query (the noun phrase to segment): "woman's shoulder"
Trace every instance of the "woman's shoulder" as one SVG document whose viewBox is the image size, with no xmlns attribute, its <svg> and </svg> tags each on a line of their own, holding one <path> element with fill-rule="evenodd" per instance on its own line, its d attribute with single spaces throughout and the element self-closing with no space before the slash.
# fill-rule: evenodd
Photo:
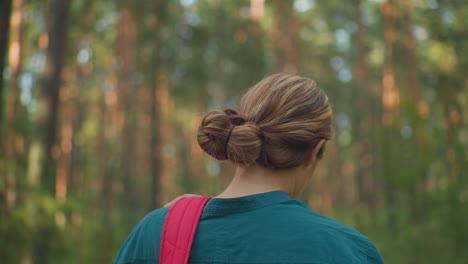
<svg viewBox="0 0 468 264">
<path fill-rule="evenodd" d="M 327 216 L 318 213 L 309 208 L 306 204 L 299 200 L 291 200 L 288 205 L 295 205 L 295 213 L 289 212 L 289 215 L 294 214 L 294 217 L 290 217 L 292 226 L 299 227 L 303 230 L 301 233 L 307 239 L 313 239 L 321 242 L 321 244 L 332 251 L 347 254 L 355 254 L 356 252 L 360 252 L 359 256 L 355 256 L 360 259 L 365 258 L 368 263 L 374 263 L 378 264 L 383 263 L 381 256 L 374 243 L 367 237 L 355 229 L 346 224 Z M 338 257 L 339 253 L 335 256 Z"/>
<path fill-rule="evenodd" d="M 338 248 L 347 248 L 355 252 L 361 252 L 365 257 L 368 263 L 374 263 L 378 264 L 383 263 L 381 256 L 374 243 L 366 236 L 361 233 L 355 229 L 341 222 L 329 217 L 316 213 L 314 213 L 317 219 L 316 223 L 322 229 L 324 234 L 331 237 L 330 244 Z"/>
<path fill-rule="evenodd" d="M 168 212 L 169 212 L 170 207 L 164 207 L 152 211 L 142 218 L 138 225 L 149 225 L 157 223 L 164 223 L 166 217 Z"/>
<path fill-rule="evenodd" d="M 120 249 L 113 263 L 115 264 L 138 263 L 148 263 L 146 261 L 157 261 L 159 257 L 159 250 L 161 237 L 161 233 L 165 219 L 169 210 L 169 206 L 155 210 L 148 214 L 137 224 Z"/>
<path fill-rule="evenodd" d="M 128 238 L 149 239 L 154 240 L 155 236 L 160 235 L 163 227 L 166 216 L 169 211 L 169 207 L 165 207 L 163 208 L 157 209 L 149 213 L 141 219 L 132 232 Z"/>
</svg>

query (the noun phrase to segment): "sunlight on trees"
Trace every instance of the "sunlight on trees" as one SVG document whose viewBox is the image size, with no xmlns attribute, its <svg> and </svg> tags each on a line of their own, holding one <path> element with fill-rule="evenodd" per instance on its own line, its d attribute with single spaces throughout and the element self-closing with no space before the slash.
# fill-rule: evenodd
<svg viewBox="0 0 468 264">
<path fill-rule="evenodd" d="M 213 109 L 235 108 L 241 95 L 264 76 L 274 72 L 296 73 L 314 79 L 328 94 L 334 108 L 336 134 L 302 199 L 315 211 L 331 216 L 356 228 L 375 242 L 387 263 L 467 263 L 468 259 L 468 155 L 468 76 L 468 7 L 463 1 L 418 0 L 359 0 L 355 1 L 265 0 L 81 1 L 59 0 L 40 1 L 6 0 L 0 2 L 0 257 L 2 263 L 111 263 L 123 239 L 143 216 L 182 193 L 197 193 L 209 196 L 217 195 L 229 181 L 234 169 L 229 164 L 219 163 L 205 155 L 197 144 L 196 131 L 203 113 Z"/>
</svg>

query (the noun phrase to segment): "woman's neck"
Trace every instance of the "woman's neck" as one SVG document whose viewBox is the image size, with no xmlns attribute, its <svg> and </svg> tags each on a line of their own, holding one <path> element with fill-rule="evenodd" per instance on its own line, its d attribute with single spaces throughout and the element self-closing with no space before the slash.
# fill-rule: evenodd
<svg viewBox="0 0 468 264">
<path fill-rule="evenodd" d="M 286 170 L 274 170 L 255 166 L 239 166 L 237 167 L 232 181 L 226 189 L 222 193 L 214 198 L 233 198 L 268 192 L 280 190 L 287 192 L 292 198 L 296 198 L 299 196 L 303 186 L 297 186 L 301 182 L 301 173 L 297 170 L 292 169 Z"/>
</svg>

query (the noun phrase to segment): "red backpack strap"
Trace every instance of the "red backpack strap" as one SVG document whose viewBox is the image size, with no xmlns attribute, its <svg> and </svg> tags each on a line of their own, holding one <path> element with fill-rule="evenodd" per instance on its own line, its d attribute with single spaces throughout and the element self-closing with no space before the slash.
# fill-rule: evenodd
<svg viewBox="0 0 468 264">
<path fill-rule="evenodd" d="M 192 244 L 201 214 L 205 205 L 211 198 L 209 197 L 184 197 L 177 201 L 170 209 L 164 223 L 159 258 L 159 264 L 184 264 L 188 262 Z"/>
</svg>

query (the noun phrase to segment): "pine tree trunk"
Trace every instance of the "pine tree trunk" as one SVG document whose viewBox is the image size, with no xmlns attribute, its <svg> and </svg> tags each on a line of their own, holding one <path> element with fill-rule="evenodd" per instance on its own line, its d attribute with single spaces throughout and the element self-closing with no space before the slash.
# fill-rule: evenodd
<svg viewBox="0 0 468 264">
<path fill-rule="evenodd" d="M 118 63 L 118 74 L 117 89 L 119 92 L 119 112 L 121 123 L 121 136 L 120 140 L 121 145 L 120 160 L 125 197 L 125 201 L 127 208 L 132 208 L 135 202 L 132 173 L 134 161 L 134 138 L 133 134 L 135 125 L 134 110 L 134 100 L 136 93 L 136 86 L 133 82 L 136 70 L 136 26 L 132 1 L 127 0 L 122 3 L 120 14 L 120 20 L 117 26 L 116 52 Z"/>
<path fill-rule="evenodd" d="M 168 73 L 164 69 L 162 60 L 159 55 L 160 53 L 162 42 L 159 35 L 155 34 L 152 39 L 153 45 L 152 58 L 150 64 L 150 76 L 149 81 L 151 97 L 150 106 L 151 125 L 150 132 L 150 140 L 151 144 L 150 148 L 151 180 L 151 208 L 157 208 L 161 205 L 160 200 L 161 199 L 160 188 L 162 182 L 161 180 L 163 169 L 163 165 L 161 151 L 163 142 L 162 139 L 164 128 L 163 129 L 162 104 L 161 92 L 165 92 L 168 96 L 169 92 L 163 90 L 167 89 L 167 84 L 163 82 L 163 78 L 167 78 L 167 76 L 162 76 Z M 156 20 L 154 24 L 154 31 L 159 31 L 164 27 L 166 18 L 165 16 L 166 4 L 164 1 L 160 1 L 155 4 L 154 12 L 156 15 Z"/>
<path fill-rule="evenodd" d="M 423 160 L 427 150 L 426 143 L 426 135 L 423 120 L 427 118 L 429 110 L 427 103 L 423 98 L 422 91 L 419 79 L 419 73 L 417 67 L 416 48 L 414 36 L 412 28 L 413 27 L 412 16 L 412 5 L 411 1 L 406 1 L 400 0 L 404 8 L 404 13 L 405 45 L 407 60 L 407 65 L 408 69 L 407 74 L 407 86 L 410 91 L 410 96 L 413 106 L 414 104 L 416 116 L 413 114 L 412 123 L 415 133 L 416 149 L 415 166 L 420 170 L 420 176 L 409 188 L 409 197 L 412 202 L 410 207 L 413 223 L 417 224 L 419 220 L 424 218 L 425 209 L 418 205 L 417 202 L 416 196 L 418 192 L 418 185 L 427 181 L 426 172 L 427 168 L 422 167 L 419 163 Z"/>
<path fill-rule="evenodd" d="M 160 206 L 159 198 L 160 196 L 160 182 L 162 166 L 160 151 L 162 142 L 160 142 L 161 132 L 160 104 L 158 102 L 158 75 L 160 69 L 158 65 L 160 61 L 159 56 L 159 52 L 160 44 L 159 40 L 155 40 L 155 45 L 153 53 L 152 67 L 151 68 L 155 78 L 150 78 L 151 82 L 150 97 L 150 115 L 151 119 L 150 134 L 150 163 L 151 185 L 151 207 L 154 209 Z"/>
<path fill-rule="evenodd" d="M 48 37 L 49 42 L 46 53 L 47 60 L 46 65 L 46 69 L 42 92 L 41 105 L 43 115 L 39 120 L 41 131 L 43 134 L 43 154 L 41 179 L 48 193 L 55 196 L 55 167 L 56 159 L 59 154 L 59 149 L 55 147 L 57 142 L 57 127 L 59 99 L 59 95 L 62 78 L 62 69 L 64 63 L 70 6 L 70 0 L 54 0 L 51 13 L 52 17 L 49 24 Z"/>
<path fill-rule="evenodd" d="M 16 118 L 15 120 L 18 104 L 18 81 L 22 67 L 21 59 L 23 47 L 22 43 L 23 27 L 23 0 L 16 0 L 13 4 L 13 12 L 11 16 L 11 29 L 9 58 L 11 74 L 9 94 L 7 102 L 6 101 L 7 109 L 6 140 L 0 138 L 0 141 L 5 142 L 1 150 L 4 157 L 5 163 L 3 168 L 0 168 L 0 172 L 5 179 L 6 189 L 1 191 L 3 198 L 1 202 L 5 201 L 5 207 L 2 206 L 3 209 L 1 213 L 7 215 L 9 209 L 15 206 L 17 198 L 17 192 L 16 187 L 17 183 L 17 179 L 15 171 L 16 161 L 15 156 Z M 2 70 L 0 74 L 3 75 Z M 0 105 L 3 105 L 1 101 Z M 7 39 L 5 35 L 5 40 Z M 5 58 L 1 61 L 3 62 Z"/>
<path fill-rule="evenodd" d="M 356 44 L 357 50 L 357 62 L 355 66 L 356 85 L 357 95 L 357 100 L 359 107 L 359 111 L 355 113 L 356 119 L 356 125 L 355 132 L 358 144 L 356 159 L 357 169 L 355 173 L 356 198 L 357 204 L 356 226 L 362 231 L 361 219 L 363 210 L 367 208 L 370 202 L 369 193 L 369 185 L 372 177 L 371 168 L 372 157 L 370 153 L 372 152 L 371 143 L 371 135 L 370 131 L 371 127 L 371 106 L 368 102 L 370 101 L 369 94 L 368 79 L 368 64 L 366 50 L 366 44 L 364 28 L 362 20 L 362 2 L 359 0 L 356 6 L 357 32 Z"/>
<path fill-rule="evenodd" d="M 398 88 L 396 85 L 394 62 L 394 53 L 397 35 L 396 28 L 397 9 L 393 0 L 388 0 L 381 4 L 381 10 L 384 18 L 385 52 L 385 59 L 383 73 L 382 85 L 383 89 L 382 94 L 383 114 L 382 119 L 384 126 L 389 126 L 392 124 L 399 105 L 400 97 Z"/>
<path fill-rule="evenodd" d="M 294 1 L 290 0 L 272 0 L 273 14 L 273 22 L 272 37 L 276 62 L 276 72 L 283 72 L 292 74 L 296 74 L 298 70 L 298 25 L 296 13 L 294 9 Z"/>
<path fill-rule="evenodd" d="M 153 88 L 154 91 L 151 95 L 150 105 L 151 127 L 150 140 L 151 144 L 150 149 L 151 183 L 151 208 L 158 208 L 160 205 L 160 187 L 161 181 L 160 181 L 162 169 L 161 166 L 162 165 L 160 151 L 162 142 L 160 142 L 161 133 L 160 128 L 161 122 L 159 105 L 157 95 L 157 83 L 154 83 Z"/>
<path fill-rule="evenodd" d="M 0 63 L 0 129 L 3 125 L 4 115 L 4 104 L 5 106 L 4 97 L 4 82 L 3 73 L 6 61 L 6 56 L 8 47 L 8 43 L 10 26 L 10 20 L 12 5 L 12 0 L 2 0 L 0 3 Z M 4 149 L 1 143 L 0 145 L 0 149 Z M 0 136 L 2 133 L 1 128 L 0 130 Z M 0 140 L 0 143 L 4 141 Z"/>
<path fill-rule="evenodd" d="M 385 60 L 384 65 L 382 83 L 382 102 L 383 110 L 382 123 L 388 128 L 383 132 L 388 142 L 383 142 L 384 146 L 381 153 L 383 157 L 391 155 L 394 153 L 394 147 L 390 142 L 394 133 L 395 128 L 392 126 L 399 107 L 400 96 L 398 88 L 396 84 L 394 59 L 397 34 L 397 27 L 396 29 L 398 11 L 396 5 L 395 0 L 388 0 L 381 4 L 381 9 L 384 19 Z M 384 190 L 386 205 L 388 208 L 392 208 L 395 204 L 396 198 L 396 192 L 394 184 L 391 180 L 393 175 L 393 168 L 389 166 L 384 165 L 386 178 L 385 176 Z M 390 213 L 387 219 L 388 229 L 393 233 L 397 232 L 396 220 L 396 216 L 394 213 Z"/>
<path fill-rule="evenodd" d="M 59 95 L 62 77 L 62 70 L 64 63 L 68 24 L 68 20 L 70 11 L 70 0 L 55 0 L 52 4 L 51 19 L 48 25 L 48 44 L 46 52 L 46 67 L 40 101 L 39 131 L 42 133 L 41 138 L 42 157 L 40 173 L 41 177 L 41 184 L 46 192 L 51 196 L 55 198 L 56 178 L 56 172 L 55 168 L 56 160 L 59 154 L 59 149 L 55 146 L 56 142 L 58 117 Z M 33 252 L 33 258 L 35 263 L 49 263 L 52 257 L 53 252 L 53 238 L 56 233 L 55 228 L 53 224 L 52 217 L 47 216 L 50 220 L 40 227 L 36 235 Z M 49 239 L 43 241 L 44 236 Z"/>
<path fill-rule="evenodd" d="M 59 143 L 60 155 L 57 162 L 56 182 L 55 189 L 55 196 L 58 201 L 63 202 L 66 200 L 68 185 L 68 177 L 70 170 L 71 156 L 73 144 L 73 140 L 75 117 L 76 111 L 74 101 L 74 96 L 76 87 L 70 87 L 66 85 L 61 88 L 60 105 L 59 109 L 60 115 L 58 125 L 59 137 L 58 135 Z"/>
</svg>

